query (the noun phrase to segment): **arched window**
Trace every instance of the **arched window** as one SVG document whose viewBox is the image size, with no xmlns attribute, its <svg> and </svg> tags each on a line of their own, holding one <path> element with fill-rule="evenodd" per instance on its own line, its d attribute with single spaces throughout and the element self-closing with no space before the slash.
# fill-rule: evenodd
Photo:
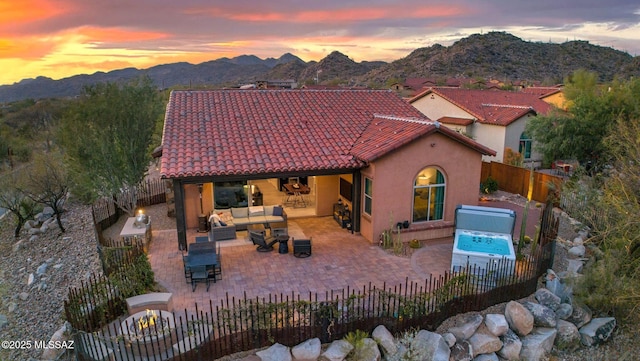
<svg viewBox="0 0 640 361">
<path fill-rule="evenodd" d="M 531 138 L 523 132 L 520 137 L 519 146 L 519 153 L 522 154 L 524 159 L 529 159 L 531 158 L 531 154 L 532 142 Z"/>
<path fill-rule="evenodd" d="M 443 175 L 437 168 L 429 167 L 420 171 L 414 182 L 413 220 L 415 222 L 441 220 L 443 219 L 443 214 L 446 183 Z"/>
</svg>

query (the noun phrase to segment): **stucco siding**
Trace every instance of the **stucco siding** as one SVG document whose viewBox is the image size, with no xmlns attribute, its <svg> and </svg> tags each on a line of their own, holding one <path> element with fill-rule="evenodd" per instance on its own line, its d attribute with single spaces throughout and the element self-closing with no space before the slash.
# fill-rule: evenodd
<svg viewBox="0 0 640 361">
<path fill-rule="evenodd" d="M 362 171 L 363 177 L 370 176 L 373 180 L 373 217 L 362 216 L 361 227 L 361 234 L 373 243 L 378 242 L 379 236 L 382 231 L 397 223 L 407 220 L 411 223 L 413 211 L 413 187 L 415 179 L 421 170 L 426 167 L 436 167 L 445 175 L 446 186 L 444 216 L 443 221 L 423 222 L 412 223 L 408 231 L 421 229 L 426 226 L 453 222 L 456 204 L 476 204 L 477 200 L 481 165 L 481 155 L 477 152 L 448 137 L 436 133 L 408 145 L 374 162 L 370 167 Z"/>
<path fill-rule="evenodd" d="M 503 160 L 505 145 L 506 127 L 488 124 L 475 123 L 474 125 L 473 138 L 479 143 L 496 151 L 496 156 L 483 156 L 481 160 L 488 162 L 493 161 L 502 162 Z"/>
<path fill-rule="evenodd" d="M 413 102 L 412 105 L 432 120 L 437 120 L 445 116 L 450 117 L 470 119 L 474 119 L 474 116 L 436 94 L 431 93 Z"/>
</svg>

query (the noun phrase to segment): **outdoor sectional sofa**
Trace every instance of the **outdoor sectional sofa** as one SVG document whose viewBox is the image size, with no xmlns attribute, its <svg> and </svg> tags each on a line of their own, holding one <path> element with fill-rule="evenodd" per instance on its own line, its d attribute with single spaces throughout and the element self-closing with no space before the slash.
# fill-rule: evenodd
<svg viewBox="0 0 640 361">
<path fill-rule="evenodd" d="M 210 226 L 209 237 L 212 241 L 235 239 L 236 237 L 235 232 L 241 230 L 246 230 L 248 224 L 263 224 L 266 228 L 269 223 L 282 222 L 286 222 L 287 218 L 286 213 L 282 206 L 258 206 L 244 207 L 225 209 L 214 209 L 209 219 Z M 218 215 L 220 219 L 225 225 L 216 225 L 213 215 L 214 213 Z"/>
</svg>

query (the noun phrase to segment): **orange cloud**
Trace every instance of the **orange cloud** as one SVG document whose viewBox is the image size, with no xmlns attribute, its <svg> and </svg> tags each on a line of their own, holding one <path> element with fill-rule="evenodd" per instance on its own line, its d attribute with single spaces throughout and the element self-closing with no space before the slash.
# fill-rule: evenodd
<svg viewBox="0 0 640 361">
<path fill-rule="evenodd" d="M 0 59 L 10 58 L 33 59 L 38 59 L 45 55 L 50 53 L 56 46 L 55 42 L 42 41 L 42 40 L 32 37 L 21 37 L 23 38 L 5 39 L 0 39 Z"/>
<path fill-rule="evenodd" d="M 456 7 L 432 6 L 427 6 L 420 8 L 402 8 L 398 7 L 358 8 L 339 9 L 310 11 L 305 11 L 294 13 L 283 12 L 279 13 L 246 12 L 240 13 L 230 13 L 219 8 L 206 10 L 209 15 L 227 17 L 233 20 L 248 21 L 280 22 L 285 21 L 308 23 L 309 22 L 321 22 L 325 23 L 338 22 L 368 21 L 382 19 L 405 18 L 409 19 L 424 18 L 452 17 L 466 12 L 464 8 Z"/>
<path fill-rule="evenodd" d="M 12 1 L 0 2 L 0 23 L 4 24 L 23 23 L 35 21 L 53 17 L 64 12 L 63 8 L 59 6 L 54 6 L 54 4 L 47 0 L 23 0 L 19 1 Z"/>
<path fill-rule="evenodd" d="M 146 31 L 138 31 L 119 28 L 108 28 L 88 27 L 88 26 L 73 30 L 73 33 L 81 36 L 88 42 L 95 42 L 99 43 L 106 42 L 112 43 L 142 41 L 168 38 L 170 36 L 165 33 Z"/>
</svg>

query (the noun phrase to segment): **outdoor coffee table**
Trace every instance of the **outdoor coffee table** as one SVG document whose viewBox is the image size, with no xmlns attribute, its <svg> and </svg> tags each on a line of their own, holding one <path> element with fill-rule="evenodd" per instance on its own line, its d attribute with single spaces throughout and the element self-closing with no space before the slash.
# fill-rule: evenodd
<svg viewBox="0 0 640 361">
<path fill-rule="evenodd" d="M 269 223 L 270 233 L 272 237 L 284 236 L 288 236 L 288 232 L 287 223 L 285 222 L 271 222 L 273 223 Z"/>
</svg>

